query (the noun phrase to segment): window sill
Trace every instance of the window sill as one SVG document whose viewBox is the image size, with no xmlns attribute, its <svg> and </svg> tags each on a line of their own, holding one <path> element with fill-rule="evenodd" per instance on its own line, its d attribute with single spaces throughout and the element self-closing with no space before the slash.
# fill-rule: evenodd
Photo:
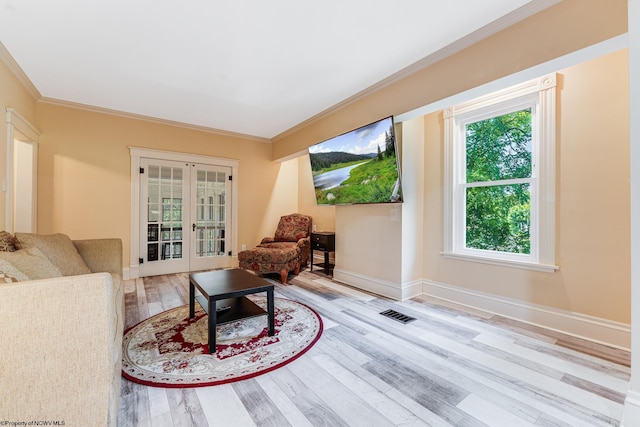
<svg viewBox="0 0 640 427">
<path fill-rule="evenodd" d="M 505 267 L 515 268 L 552 273 L 559 269 L 559 266 L 546 264 L 528 262 L 522 261 L 502 259 L 490 257 L 485 257 L 455 253 L 450 253 L 442 252 L 441 254 L 446 258 L 464 261 L 481 263 Z"/>
</svg>

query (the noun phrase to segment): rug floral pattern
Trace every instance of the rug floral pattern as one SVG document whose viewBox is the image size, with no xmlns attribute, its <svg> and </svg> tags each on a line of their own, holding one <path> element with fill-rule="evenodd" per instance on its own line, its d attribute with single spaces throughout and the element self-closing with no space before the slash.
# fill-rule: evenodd
<svg viewBox="0 0 640 427">
<path fill-rule="evenodd" d="M 132 381 L 146 385 L 166 387 L 192 387 L 216 385 L 253 377 L 277 368 L 297 358 L 311 347 L 322 334 L 322 322 L 317 313 L 305 305 L 297 302 L 275 297 L 275 333 L 273 337 L 268 336 L 267 319 L 266 315 L 241 320 L 217 326 L 217 353 L 209 354 L 207 341 L 208 317 L 198 304 L 195 319 L 189 319 L 189 309 L 187 305 L 172 309 L 140 322 L 125 333 L 123 343 L 123 375 Z M 251 295 L 250 299 L 262 308 L 266 308 L 266 297 Z"/>
</svg>

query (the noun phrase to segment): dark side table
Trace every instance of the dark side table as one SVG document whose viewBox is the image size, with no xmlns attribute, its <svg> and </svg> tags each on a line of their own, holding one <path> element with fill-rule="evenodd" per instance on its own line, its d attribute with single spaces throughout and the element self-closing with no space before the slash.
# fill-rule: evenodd
<svg viewBox="0 0 640 427">
<path fill-rule="evenodd" d="M 335 232 L 320 231 L 311 233 L 311 242 L 310 256 L 311 260 L 310 265 L 310 271 L 313 271 L 313 254 L 314 250 L 320 251 L 324 251 L 324 263 L 323 265 L 325 274 L 329 275 L 333 265 L 329 261 L 329 252 L 335 252 Z"/>
<path fill-rule="evenodd" d="M 274 310 L 274 285 L 259 277 L 243 269 L 228 269 L 189 274 L 189 318 L 195 318 L 195 301 L 197 300 L 208 315 L 208 337 L 209 353 L 216 353 L 216 325 L 245 318 L 267 314 L 268 320 L 268 336 L 273 336 L 275 332 Z M 267 312 L 246 297 L 247 294 L 267 292 Z M 195 289 L 197 288 L 201 294 L 196 296 Z"/>
</svg>

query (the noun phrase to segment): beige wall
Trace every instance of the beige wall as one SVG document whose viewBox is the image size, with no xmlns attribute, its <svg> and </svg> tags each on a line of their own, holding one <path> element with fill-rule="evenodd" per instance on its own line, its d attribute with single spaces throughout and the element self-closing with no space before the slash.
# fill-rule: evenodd
<svg viewBox="0 0 640 427">
<path fill-rule="evenodd" d="M 387 86 L 328 115 L 284 133 L 271 144 L 44 103 L 37 103 L 0 62 L 0 108 L 12 107 L 40 129 L 38 224 L 41 233 L 64 232 L 75 238 L 114 236 L 123 238 L 126 265 L 129 259 L 130 195 L 128 146 L 203 154 L 240 160 L 239 180 L 239 244 L 256 245 L 262 236 L 271 234 L 279 216 L 294 210 L 313 215 L 318 229 L 349 229 L 369 223 L 361 217 L 379 218 L 373 226 L 389 223 L 380 233 L 391 238 L 393 251 L 384 258 L 380 252 L 359 255 L 357 251 L 337 256 L 340 266 L 368 270 L 376 258 L 390 259 L 393 271 L 380 270 L 379 279 L 402 283 L 404 267 L 397 263 L 405 242 L 396 238 L 407 231 L 394 222 L 395 215 L 380 207 L 345 207 L 341 217 L 333 207 L 316 207 L 309 189 L 311 177 L 305 157 L 281 163 L 274 162 L 305 150 L 309 145 L 385 116 L 402 113 L 621 34 L 627 31 L 627 0 L 567 0 L 423 70 Z M 421 267 L 424 278 L 622 322 L 629 322 L 628 111 L 615 109 L 629 102 L 626 75 L 605 79 L 605 70 L 625 65 L 624 53 L 607 57 L 611 64 L 563 71 L 559 109 L 561 120 L 558 149 L 557 259 L 562 269 L 552 275 L 442 259 L 440 255 L 442 234 L 442 146 L 431 141 L 442 141 L 441 117 L 433 114 L 424 118 L 425 149 L 424 158 L 424 261 Z M 6 122 L 0 119 L 0 140 L 6 144 Z M 578 115 L 576 106 L 586 105 L 589 100 L 595 105 Z M 4 145 L 0 150 L 0 171 L 5 172 Z M 4 219 L 4 198 L 0 198 L 0 218 Z M 415 276 L 415 265 L 409 270 L 409 276 Z M 360 233 L 370 232 L 365 226 Z"/>
<path fill-rule="evenodd" d="M 630 323 L 630 245 L 629 164 L 628 62 L 626 49 L 559 72 L 558 111 L 556 222 L 556 263 L 561 268 L 553 274 L 446 259 L 441 256 L 443 245 L 443 126 L 441 113 L 434 113 L 425 117 L 425 242 L 424 277 L 429 280 L 551 307 L 626 323 Z"/>
<path fill-rule="evenodd" d="M 125 265 L 129 265 L 130 227 L 130 163 L 129 146 L 190 153 L 239 160 L 239 238 L 238 245 L 255 246 L 265 234 L 272 236 L 280 216 L 297 210 L 297 168 L 295 163 L 279 163 L 271 161 L 271 144 L 247 139 L 232 137 L 190 129 L 45 103 L 37 103 L 37 124 L 40 130 L 38 224 L 40 233 L 63 232 L 74 238 L 121 237 L 123 241 Z"/>
<path fill-rule="evenodd" d="M 274 138 L 273 159 L 285 158 L 306 149 L 310 145 L 387 116 L 402 114 L 480 85 L 531 67 L 627 32 L 627 0 L 564 0 L 559 3 L 533 16 L 422 70 L 389 85 L 324 116 L 298 126 Z"/>
<path fill-rule="evenodd" d="M 298 171 L 299 193 L 298 200 L 300 212 L 311 215 L 313 219 L 313 223 L 316 227 L 317 231 L 335 231 L 335 206 L 327 206 L 317 205 L 315 197 L 315 192 L 309 156 L 306 154 L 294 160 L 298 163 Z"/>
<path fill-rule="evenodd" d="M 626 323 L 630 320 L 628 157 L 628 81 L 625 72 L 625 52 L 606 58 L 609 63 L 598 62 L 564 71 L 560 83 L 557 195 L 557 261 L 561 268 L 553 274 L 506 268 L 443 259 L 440 253 L 442 249 L 442 129 L 439 114 L 424 117 L 424 135 L 426 143 L 424 155 L 424 220 L 423 224 L 424 258 L 420 267 L 424 279 L 465 287 L 477 291 Z M 552 7 L 424 69 L 276 137 L 273 151 L 274 159 L 283 158 L 304 150 L 307 146 L 390 114 L 398 115 L 625 33 L 627 29 L 627 0 L 565 0 Z M 357 214 L 336 207 L 337 242 L 349 235 L 354 241 L 367 242 L 352 250 L 358 252 L 371 242 L 365 235 L 368 231 L 353 233 L 353 228 L 378 219 L 374 226 L 389 227 L 380 232 L 391 239 L 391 249 L 384 249 L 383 242 L 378 243 L 380 250 L 393 257 L 398 246 L 394 224 L 389 224 L 377 207 L 358 207 Z M 369 275 L 369 279 L 396 281 L 399 272 L 390 272 L 372 258 L 368 261 L 351 253 L 349 262 L 336 252 L 337 264 L 356 274 Z M 402 248 L 407 250 L 408 221 L 421 209 L 412 209 L 413 213 L 403 213 Z M 415 276 L 416 265 L 403 266 L 401 287 L 406 286 L 405 279 Z M 405 168 L 402 181 L 406 183 L 421 175 L 408 175 Z M 577 107 L 594 104 L 578 113 Z M 605 73 L 610 67 L 615 70 L 614 74 Z"/>
<path fill-rule="evenodd" d="M 250 216 L 249 221 L 258 221 L 260 225 L 256 240 L 247 245 L 248 249 L 254 246 L 264 237 L 268 236 L 273 237 L 280 216 L 291 213 L 299 212 L 298 205 L 299 184 L 298 179 L 298 162 L 294 160 L 289 160 L 275 165 L 278 172 L 269 194 L 264 214 L 260 217 Z M 249 208 L 249 212 L 254 211 L 253 208 Z M 270 149 L 270 144 L 262 144 L 267 145 Z M 309 212 L 301 212 L 307 214 Z"/>
<path fill-rule="evenodd" d="M 558 162 L 558 197 L 557 218 L 558 223 L 557 260 L 567 268 L 559 274 L 567 288 L 569 310 L 630 323 L 630 245 L 629 94 L 628 54 L 626 50 L 563 71 L 559 97 L 561 121 Z"/>
<path fill-rule="evenodd" d="M 338 206 L 336 218 L 336 247 L 334 277 L 338 280 L 358 286 L 362 275 L 369 280 L 375 278 L 375 286 L 368 289 L 383 295 L 393 296 L 402 278 L 402 206 L 398 204 L 375 204 L 369 205 Z"/>
<path fill-rule="evenodd" d="M 3 180 L 6 175 L 6 155 L 7 121 L 5 120 L 6 108 L 12 108 L 26 120 L 34 126 L 36 125 L 36 102 L 33 96 L 28 92 L 2 60 L 0 60 L 0 147 L 0 176 Z M 1 192 L 0 201 L 0 229 L 5 229 L 5 211 L 6 207 L 5 192 Z"/>
</svg>

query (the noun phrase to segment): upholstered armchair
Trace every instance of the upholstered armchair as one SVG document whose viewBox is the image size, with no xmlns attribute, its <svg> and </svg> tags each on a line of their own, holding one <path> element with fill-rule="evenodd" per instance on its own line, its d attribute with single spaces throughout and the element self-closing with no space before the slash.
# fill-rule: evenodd
<svg viewBox="0 0 640 427">
<path fill-rule="evenodd" d="M 240 268 L 251 270 L 259 274 L 274 273 L 280 273 L 282 284 L 286 283 L 288 273 L 292 271 L 297 275 L 300 268 L 306 266 L 309 261 L 310 251 L 310 236 L 312 228 L 312 218 L 306 215 L 295 213 L 281 217 L 275 233 L 273 237 L 265 237 L 256 248 L 240 252 L 238 256 Z"/>
<path fill-rule="evenodd" d="M 312 217 L 305 215 L 295 213 L 281 217 L 275 233 L 274 237 L 265 237 L 258 246 L 274 248 L 292 246 L 292 243 L 299 247 L 301 251 L 300 267 L 302 268 L 306 266 L 309 260 L 310 254 L 310 238 L 312 230 Z"/>
</svg>

